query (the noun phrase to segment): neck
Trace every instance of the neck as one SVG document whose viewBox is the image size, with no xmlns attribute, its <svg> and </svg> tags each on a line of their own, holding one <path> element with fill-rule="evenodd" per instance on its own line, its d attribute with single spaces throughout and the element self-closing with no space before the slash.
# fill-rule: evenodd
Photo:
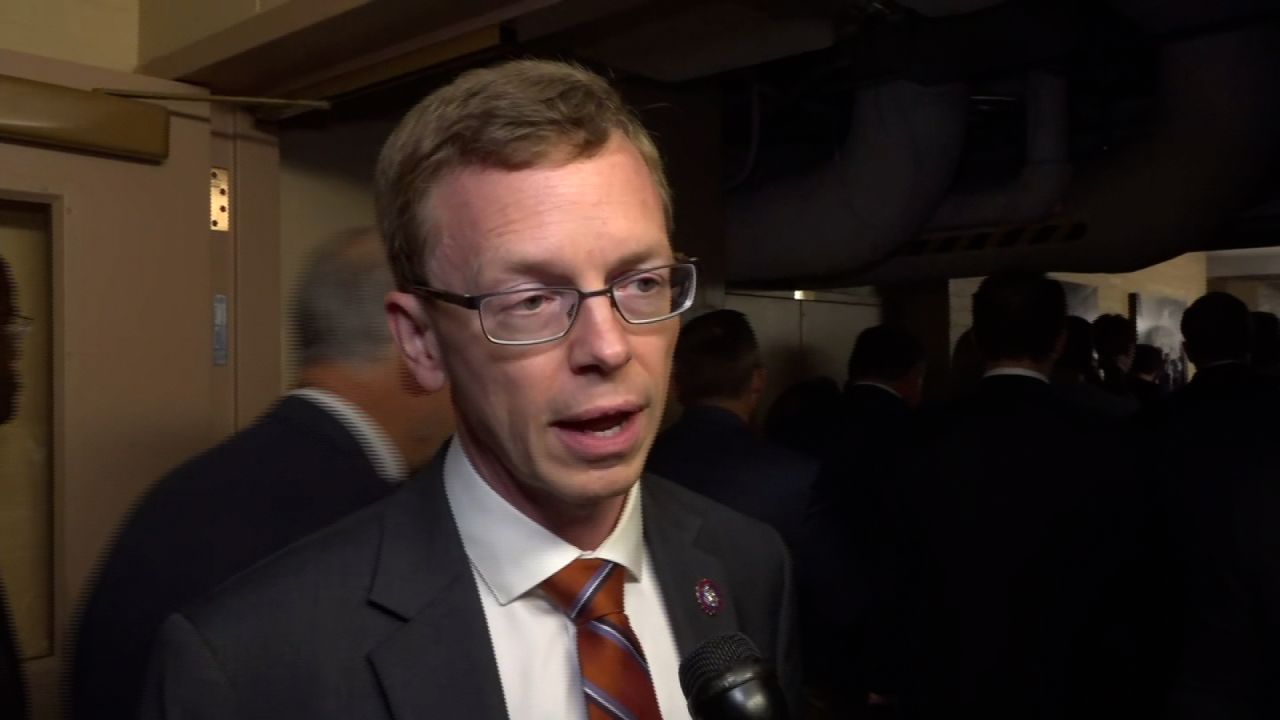
<svg viewBox="0 0 1280 720">
<path fill-rule="evenodd" d="M 405 460 L 409 468 L 416 469 L 424 464 L 439 445 L 436 429 L 424 427 L 420 416 L 407 409 L 422 399 L 407 397 L 411 390 L 406 388 L 394 370 L 382 363 L 350 364 L 333 362 L 317 364 L 303 368 L 299 375 L 299 387 L 312 387 L 334 393 L 357 406 L 385 432 Z"/>
<path fill-rule="evenodd" d="M 1052 360 L 1040 362 L 1028 359 L 1002 359 L 989 362 L 987 366 L 987 371 L 992 371 L 1000 369 L 1016 369 L 1032 371 L 1048 377 L 1052 371 L 1053 364 Z"/>
<path fill-rule="evenodd" d="M 754 410 L 754 403 L 747 397 L 735 399 L 713 399 L 695 404 L 700 405 L 715 407 L 728 411 L 737 417 L 745 423 L 750 424 L 752 415 Z"/>
<path fill-rule="evenodd" d="M 579 501 L 570 501 L 516 480 L 516 476 L 499 462 L 490 460 L 490 454 L 479 452 L 467 429 L 460 424 L 457 431 L 458 439 L 480 477 L 496 493 L 515 509 L 564 541 L 584 551 L 596 550 L 613 530 L 622 514 L 627 498 L 626 493 L 616 496 Z"/>
</svg>

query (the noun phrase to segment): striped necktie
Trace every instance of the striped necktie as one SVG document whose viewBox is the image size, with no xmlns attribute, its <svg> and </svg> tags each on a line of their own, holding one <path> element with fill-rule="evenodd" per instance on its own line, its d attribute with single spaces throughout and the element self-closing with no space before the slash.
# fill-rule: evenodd
<svg viewBox="0 0 1280 720">
<path fill-rule="evenodd" d="M 575 625 L 584 696 L 588 720 L 660 720 L 661 716 L 644 654 L 624 612 L 623 596 L 625 569 L 612 562 L 596 559 L 577 559 L 541 584 L 542 589 L 554 603 Z"/>
</svg>

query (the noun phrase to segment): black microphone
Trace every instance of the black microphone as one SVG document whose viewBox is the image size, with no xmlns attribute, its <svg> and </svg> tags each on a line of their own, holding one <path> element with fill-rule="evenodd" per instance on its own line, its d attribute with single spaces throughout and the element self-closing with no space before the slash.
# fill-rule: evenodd
<svg viewBox="0 0 1280 720">
<path fill-rule="evenodd" d="M 681 685 L 693 720 L 788 720 L 788 713 L 785 698 L 773 672 L 763 661 L 754 644 L 741 633 L 732 633 L 711 639 L 697 648 L 682 662 L 679 671 Z"/>
</svg>

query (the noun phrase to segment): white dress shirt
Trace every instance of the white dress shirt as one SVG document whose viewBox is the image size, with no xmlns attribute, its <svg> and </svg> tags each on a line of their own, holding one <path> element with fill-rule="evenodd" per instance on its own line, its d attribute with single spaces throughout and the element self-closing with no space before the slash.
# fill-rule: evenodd
<svg viewBox="0 0 1280 720">
<path fill-rule="evenodd" d="M 1006 376 L 1024 377 L 1038 380 L 1046 384 L 1050 383 L 1049 378 L 1037 371 L 1025 368 L 1011 367 L 999 367 L 989 370 L 984 374 L 984 378 Z"/>
<path fill-rule="evenodd" d="M 407 464 L 400 451 L 383 429 L 358 406 L 333 392 L 313 387 L 292 390 L 289 397 L 302 397 L 329 413 L 343 425 L 353 436 L 371 462 L 379 476 L 389 483 L 399 483 L 408 477 Z"/>
<path fill-rule="evenodd" d="M 678 677 L 679 655 L 653 564 L 643 538 L 643 512 L 639 483 L 631 488 L 617 526 L 597 550 L 586 553 L 558 537 L 511 506 L 480 477 L 462 447 L 461 441 L 450 442 L 445 461 L 444 478 L 446 494 L 476 581 L 495 656 L 510 720 L 585 720 L 587 715 L 579 667 L 575 626 L 541 591 L 538 585 L 577 558 L 602 558 L 622 565 L 627 571 L 624 589 L 625 612 L 647 658 L 663 720 L 690 720 Z"/>
</svg>

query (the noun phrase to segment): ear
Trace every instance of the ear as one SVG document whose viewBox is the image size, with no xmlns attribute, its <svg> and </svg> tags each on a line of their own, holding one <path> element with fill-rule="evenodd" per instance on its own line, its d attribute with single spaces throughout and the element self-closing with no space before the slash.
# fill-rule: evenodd
<svg viewBox="0 0 1280 720">
<path fill-rule="evenodd" d="M 391 291 L 385 299 L 385 307 L 390 331 L 409 371 L 424 390 L 433 394 L 447 387 L 448 380 L 434 323 L 429 319 L 418 298 L 411 294 Z"/>
<path fill-rule="evenodd" d="M 1065 350 L 1068 336 L 1066 329 L 1064 328 L 1058 335 L 1055 341 L 1051 361 L 1055 363 L 1061 358 Z"/>
<path fill-rule="evenodd" d="M 761 366 L 753 370 L 750 385 L 750 392 L 753 398 L 758 398 L 763 395 L 767 380 L 767 376 L 765 368 Z"/>
</svg>

